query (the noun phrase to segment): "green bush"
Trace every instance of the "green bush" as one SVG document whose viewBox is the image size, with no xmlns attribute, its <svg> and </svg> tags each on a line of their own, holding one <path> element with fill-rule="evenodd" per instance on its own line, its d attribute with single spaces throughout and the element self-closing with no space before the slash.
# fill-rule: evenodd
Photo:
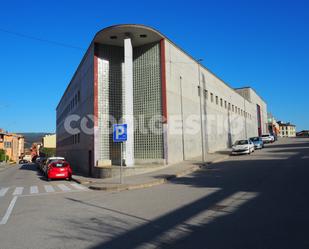
<svg viewBox="0 0 309 249">
<path fill-rule="evenodd" d="M 0 149 L 0 161 L 6 161 L 7 160 L 8 162 L 9 158 L 9 157 L 5 155 L 5 151 L 2 149 Z"/>
<path fill-rule="evenodd" d="M 44 154 L 46 158 L 47 157 L 52 157 L 56 155 L 56 149 L 54 148 L 41 148 L 40 150 L 40 154 Z"/>
</svg>

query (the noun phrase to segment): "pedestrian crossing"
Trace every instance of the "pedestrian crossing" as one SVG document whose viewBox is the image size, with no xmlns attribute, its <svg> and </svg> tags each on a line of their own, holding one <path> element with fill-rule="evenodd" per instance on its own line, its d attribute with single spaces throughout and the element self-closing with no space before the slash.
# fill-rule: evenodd
<svg viewBox="0 0 309 249">
<path fill-rule="evenodd" d="M 13 193 L 13 195 L 21 195 L 23 193 L 24 187 L 16 187 Z"/>
<path fill-rule="evenodd" d="M 54 190 L 53 186 L 49 185 L 44 185 L 44 188 L 47 193 L 54 192 L 55 192 L 55 188 Z"/>
<path fill-rule="evenodd" d="M 32 195 L 45 194 L 52 193 L 69 192 L 84 191 L 88 190 L 88 188 L 82 185 L 75 183 L 66 184 L 60 183 L 62 184 L 47 185 L 39 186 L 33 185 L 35 186 L 23 187 L 19 186 L 15 187 L 0 187 L 0 198 L 9 195 L 15 196 Z"/>
<path fill-rule="evenodd" d="M 10 188 L 1 188 L 0 191 L 0 197 L 4 196 L 9 189 Z"/>
</svg>

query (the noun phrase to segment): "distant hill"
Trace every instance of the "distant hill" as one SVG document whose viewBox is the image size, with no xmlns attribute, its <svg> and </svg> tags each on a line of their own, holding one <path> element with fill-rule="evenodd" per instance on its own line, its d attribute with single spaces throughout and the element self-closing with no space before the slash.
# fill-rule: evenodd
<svg viewBox="0 0 309 249">
<path fill-rule="evenodd" d="M 52 134 L 54 133 L 17 133 L 23 135 L 25 140 L 25 148 L 31 148 L 32 144 L 35 142 L 42 142 L 42 139 L 45 135 Z"/>
</svg>

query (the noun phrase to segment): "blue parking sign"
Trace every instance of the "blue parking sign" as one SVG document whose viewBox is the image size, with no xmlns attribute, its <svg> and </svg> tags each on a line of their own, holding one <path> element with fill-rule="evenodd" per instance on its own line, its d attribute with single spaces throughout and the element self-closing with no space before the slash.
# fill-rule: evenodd
<svg viewBox="0 0 309 249">
<path fill-rule="evenodd" d="M 116 142 L 122 142 L 127 141 L 127 124 L 114 124 L 113 127 L 113 141 Z"/>
</svg>

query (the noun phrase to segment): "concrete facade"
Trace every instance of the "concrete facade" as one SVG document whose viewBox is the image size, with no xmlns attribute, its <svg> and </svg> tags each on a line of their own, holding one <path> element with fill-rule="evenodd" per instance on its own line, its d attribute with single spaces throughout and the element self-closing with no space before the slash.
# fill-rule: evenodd
<svg viewBox="0 0 309 249">
<path fill-rule="evenodd" d="M 164 36 L 154 29 L 140 25 L 120 25 L 107 28 L 97 33 L 57 107 L 57 155 L 66 157 L 77 171 L 91 175 L 101 165 L 119 164 L 120 160 L 119 144 L 113 143 L 110 131 L 112 118 L 117 120 L 126 115 L 125 108 L 132 104 L 135 129 L 133 139 L 133 160 L 135 165 L 149 163 L 171 164 L 190 159 L 206 159 L 208 153 L 229 148 L 235 140 L 267 133 L 267 105 L 252 88 L 248 87 L 235 90 Z M 132 46 L 132 67 L 127 63 L 131 61 L 126 59 L 125 42 L 129 39 Z M 124 144 L 124 161 L 129 167 L 129 151 Z M 125 76 L 130 74 L 133 78 L 133 89 L 127 87 L 129 83 Z M 145 132 L 140 125 L 141 115 L 148 130 L 157 132 Z M 133 100 L 128 100 L 128 93 L 133 90 Z M 153 122 L 155 116 L 160 117 Z"/>
<path fill-rule="evenodd" d="M 235 140 L 258 135 L 258 128 L 257 105 L 261 106 L 261 133 L 267 133 L 267 104 L 256 94 L 254 90 L 248 87 L 234 90 L 223 81 L 207 69 L 202 66 L 170 41 L 165 39 L 166 55 L 167 103 L 168 119 L 178 116 L 185 120 L 190 120 L 193 115 L 198 116 L 197 121 L 202 115 L 203 125 L 197 133 L 191 134 L 185 131 L 192 125 L 185 122 L 183 132 L 173 135 L 172 133 L 168 133 L 169 163 L 178 162 L 180 159 L 185 160 L 198 157 L 202 157 L 202 147 L 204 147 L 204 154 L 212 152 L 230 147 Z M 172 121 L 168 120 L 169 126 Z M 202 142 L 202 133 L 204 138 Z"/>
<path fill-rule="evenodd" d="M 94 149 L 94 141 L 92 116 L 94 113 L 94 47 L 92 43 L 87 51 L 57 107 L 56 144 L 56 151 L 57 155 L 65 157 L 71 164 L 74 170 L 86 174 L 91 174 L 91 171 L 94 165 L 91 161 Z M 81 123 L 86 123 L 85 125 L 91 130 L 87 134 L 74 129 L 80 127 Z M 73 118 L 71 123 L 73 130 L 67 130 L 65 121 L 68 121 L 68 117 Z M 91 117 L 87 118 L 89 114 Z"/>
</svg>

